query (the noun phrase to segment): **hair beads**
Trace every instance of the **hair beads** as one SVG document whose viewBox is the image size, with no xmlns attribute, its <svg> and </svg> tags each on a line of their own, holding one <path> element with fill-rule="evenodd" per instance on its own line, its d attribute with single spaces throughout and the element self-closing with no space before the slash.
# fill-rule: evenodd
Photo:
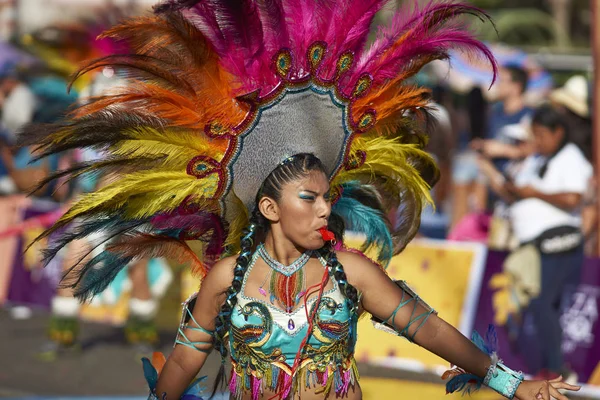
<svg viewBox="0 0 600 400">
<path fill-rule="evenodd" d="M 259 210 L 255 210 L 251 217 L 249 225 L 243 232 L 241 238 L 241 250 L 236 262 L 234 270 L 234 277 L 231 285 L 226 292 L 227 297 L 216 320 L 215 328 L 214 345 L 221 355 L 222 361 L 222 365 L 216 378 L 213 390 L 213 396 L 217 390 L 225 382 L 225 360 L 228 354 L 225 338 L 230 328 L 231 314 L 237 302 L 237 295 L 241 289 L 244 276 L 249 266 L 252 255 L 255 237 L 257 232 L 265 229 L 260 225 L 263 220 Z"/>
<path fill-rule="evenodd" d="M 345 297 L 348 299 L 352 306 L 351 309 L 357 312 L 359 304 L 359 299 L 358 292 L 355 287 L 351 285 L 348 281 L 342 265 L 338 260 L 336 253 L 332 249 L 328 249 L 327 260 L 330 269 L 333 276 Z"/>
</svg>

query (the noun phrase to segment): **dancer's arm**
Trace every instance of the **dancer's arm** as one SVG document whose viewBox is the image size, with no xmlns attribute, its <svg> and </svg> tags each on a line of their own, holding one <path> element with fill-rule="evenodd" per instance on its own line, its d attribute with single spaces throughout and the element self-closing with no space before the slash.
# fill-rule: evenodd
<svg viewBox="0 0 600 400">
<path fill-rule="evenodd" d="M 338 258 L 343 265 L 349 281 L 361 294 L 361 302 L 364 309 L 376 317 L 393 325 L 398 332 L 404 331 L 404 335 L 415 343 L 449 362 L 481 378 L 485 377 L 491 364 L 490 356 L 483 352 L 456 329 L 432 312 L 425 303 L 419 301 L 407 302 L 405 306 L 399 307 L 410 295 L 399 287 L 377 266 L 364 257 L 349 253 L 339 253 Z M 522 400 L 536 399 L 536 394 L 541 392 L 544 400 L 550 400 L 549 394 L 558 399 L 564 400 L 568 399 L 559 393 L 557 389 L 577 390 L 578 388 L 559 381 L 549 383 L 542 381 L 524 381 L 519 387 L 515 396 Z"/>
<path fill-rule="evenodd" d="M 199 373 L 213 345 L 198 345 L 197 349 L 178 343 L 169 357 L 159 377 L 156 389 L 157 397 L 162 399 L 165 392 L 167 399 L 179 399 L 193 379 Z M 202 283 L 192 314 L 194 319 L 201 328 L 207 331 L 215 331 L 215 320 L 225 299 L 225 293 L 233 279 L 233 269 L 236 258 L 230 257 L 222 260 L 214 265 Z M 186 329 L 182 332 L 190 342 L 212 342 L 212 336 L 199 330 Z"/>
</svg>

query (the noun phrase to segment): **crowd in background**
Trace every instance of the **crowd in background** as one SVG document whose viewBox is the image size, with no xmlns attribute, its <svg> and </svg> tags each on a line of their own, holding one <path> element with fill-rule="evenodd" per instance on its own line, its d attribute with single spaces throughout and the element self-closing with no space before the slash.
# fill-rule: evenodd
<svg viewBox="0 0 600 400">
<path fill-rule="evenodd" d="M 583 75 L 574 75 L 562 86 L 548 92 L 546 101 L 533 103 L 526 101 L 528 78 L 527 71 L 518 66 L 504 65 L 500 69 L 494 98 L 490 99 L 484 89 L 476 87 L 464 95 L 451 94 L 441 83 L 433 88 L 433 98 L 437 103 L 433 112 L 439 123 L 430 137 L 429 151 L 434 154 L 442 171 L 442 176 L 434 191 L 436 213 L 426 213 L 423 219 L 421 234 L 431 238 L 489 242 L 492 248 L 507 249 L 515 246 L 517 242 L 511 241 L 509 223 L 503 224 L 509 217 L 506 202 L 502 202 L 494 191 L 489 176 L 490 164 L 503 175 L 515 170 L 517 164 L 536 151 L 531 124 L 532 117 L 541 106 L 549 105 L 561 115 L 561 121 L 565 126 L 567 140 L 575 144 L 588 161 L 592 163 L 592 127 L 590 111 L 589 82 Z M 583 230 L 586 238 L 591 239 L 595 231 L 595 180 L 591 176 L 582 203 L 582 212 L 586 214 Z M 592 255 L 595 250 L 593 240 L 588 240 L 587 252 Z"/>
<path fill-rule="evenodd" d="M 448 107 L 449 112 L 441 112 L 438 104 L 434 112 L 440 115 L 438 128 L 431 137 L 430 150 L 437 158 L 444 178 L 434 190 L 437 211 L 424 213 L 421 232 L 422 236 L 462 241 L 484 242 L 490 249 L 510 251 L 509 267 L 514 287 L 522 289 L 522 296 L 514 296 L 517 308 L 529 312 L 533 317 L 537 332 L 545 332 L 538 337 L 543 356 L 539 377 L 543 379 L 573 375 L 563 361 L 561 350 L 562 330 L 560 322 L 560 307 L 563 294 L 568 287 L 579 284 L 585 254 L 596 255 L 597 231 L 596 179 L 592 164 L 592 130 L 588 81 L 581 75 L 571 76 L 564 85 L 549 91 L 545 100 L 532 103 L 526 101 L 529 77 L 527 71 L 515 65 L 501 65 L 494 99 L 489 102 L 480 88 L 475 88 L 466 95 L 464 110 L 456 110 L 453 103 L 442 97 L 437 101 Z M 506 324 L 517 344 L 522 333 L 521 325 L 517 320 L 523 316 L 515 312 Z"/>
</svg>

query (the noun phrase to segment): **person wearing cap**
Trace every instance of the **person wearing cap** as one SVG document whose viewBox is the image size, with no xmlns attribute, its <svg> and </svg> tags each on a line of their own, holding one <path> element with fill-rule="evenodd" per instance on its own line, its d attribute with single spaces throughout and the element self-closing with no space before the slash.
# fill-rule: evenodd
<svg viewBox="0 0 600 400">
<path fill-rule="evenodd" d="M 550 97 L 550 101 L 557 105 L 561 106 L 573 113 L 582 118 L 589 119 L 590 115 L 589 102 L 589 84 L 586 78 L 580 75 L 575 75 L 567 80 L 563 86 L 551 92 Z"/>
<path fill-rule="evenodd" d="M 556 89 L 550 93 L 549 100 L 563 115 L 569 127 L 569 132 L 570 140 L 579 147 L 589 161 L 592 162 L 593 156 L 592 151 L 593 147 L 592 142 L 593 135 L 590 108 L 590 98 L 589 93 L 590 83 L 583 75 L 576 75 L 569 78 L 562 87 Z M 586 239 L 586 252 L 595 253 L 596 243 L 597 241 L 593 239 L 597 231 L 597 223 L 598 219 L 596 201 L 595 179 L 591 179 L 589 183 L 589 189 L 584 198 L 584 206 L 582 211 L 583 219 L 583 223 L 582 230 Z"/>
<path fill-rule="evenodd" d="M 568 79 L 562 87 L 556 89 L 550 93 L 549 100 L 563 115 L 569 127 L 571 141 L 579 147 L 590 161 L 592 158 L 592 122 L 590 117 L 589 96 L 589 84 L 586 78 L 580 75 L 576 75 Z"/>
</svg>

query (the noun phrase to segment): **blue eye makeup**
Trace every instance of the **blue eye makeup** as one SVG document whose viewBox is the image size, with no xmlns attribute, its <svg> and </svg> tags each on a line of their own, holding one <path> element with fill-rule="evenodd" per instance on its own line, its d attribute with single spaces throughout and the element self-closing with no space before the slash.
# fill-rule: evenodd
<svg viewBox="0 0 600 400">
<path fill-rule="evenodd" d="M 299 196 L 301 199 L 308 200 L 314 200 L 317 198 L 313 195 L 302 193 L 300 193 Z"/>
</svg>

